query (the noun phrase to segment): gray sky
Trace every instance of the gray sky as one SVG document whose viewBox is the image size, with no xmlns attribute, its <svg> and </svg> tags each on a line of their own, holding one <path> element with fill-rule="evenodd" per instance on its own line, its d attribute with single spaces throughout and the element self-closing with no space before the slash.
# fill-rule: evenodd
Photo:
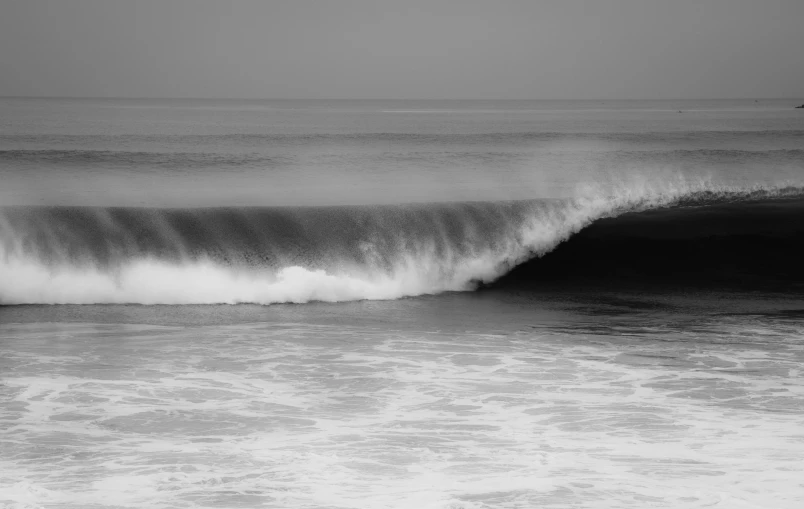
<svg viewBox="0 0 804 509">
<path fill-rule="evenodd" d="M 140 97 L 333 98 L 631 98 L 801 97 L 804 93 L 804 0 L 534 0 L 530 1 L 412 0 L 323 1 L 127 0 L 0 0 L 0 95 Z"/>
</svg>

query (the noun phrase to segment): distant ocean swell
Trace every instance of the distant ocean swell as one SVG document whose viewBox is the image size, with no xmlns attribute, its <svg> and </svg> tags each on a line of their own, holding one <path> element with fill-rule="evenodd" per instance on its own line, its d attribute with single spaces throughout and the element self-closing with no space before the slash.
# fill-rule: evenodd
<svg viewBox="0 0 804 509">
<path fill-rule="evenodd" d="M 260 169 L 287 166 L 298 163 L 298 158 L 286 155 L 267 155 L 257 152 L 243 153 L 165 152 L 88 150 L 0 150 L 0 163 L 7 164 L 9 168 L 28 168 L 52 165 L 85 168 L 136 168 L 150 172 L 177 169 L 187 170 L 218 169 L 222 167 L 250 167 Z M 610 150 L 598 155 L 600 163 L 619 164 L 636 161 L 641 162 L 648 161 L 665 164 L 686 162 L 694 165 L 709 164 L 747 165 L 756 164 L 768 164 L 794 167 L 799 168 L 804 157 L 803 149 L 745 150 L 686 149 L 682 150 Z M 479 150 L 471 151 L 442 151 L 435 153 L 430 152 L 384 153 L 364 155 L 363 160 L 385 161 L 391 159 L 396 161 L 415 162 L 425 160 L 430 164 L 452 165 L 474 161 L 479 162 L 529 160 L 533 155 L 529 152 L 514 152 Z"/>
<path fill-rule="evenodd" d="M 720 187 L 701 182 L 676 181 L 657 184 L 641 183 L 585 193 L 574 199 L 512 202 L 423 204 L 368 207 L 160 209 L 63 207 L 9 207 L 0 209 L 0 304 L 41 304 L 138 303 L 143 304 L 270 303 L 399 298 L 497 285 L 615 282 L 625 279 L 643 280 L 646 273 L 670 275 L 675 283 L 692 274 L 697 263 L 721 268 L 720 283 L 768 278 L 784 284 L 801 275 L 797 256 L 804 242 L 804 187 Z M 736 261 L 719 258 L 737 253 Z"/>
<path fill-rule="evenodd" d="M 266 168 L 292 163 L 292 159 L 287 157 L 269 156 L 258 154 L 236 154 L 156 152 L 91 150 L 0 150 L 0 161 L 26 168 L 32 166 L 53 164 L 60 166 L 113 168 L 118 167 L 128 168 L 138 166 L 151 172 L 182 168 L 202 169 L 207 168 L 218 168 L 222 166 L 251 166 Z"/>
<path fill-rule="evenodd" d="M 472 146 L 487 144 L 509 144 L 530 146 L 558 141 L 583 142 L 609 142 L 628 145 L 657 144 L 664 146 L 678 144 L 695 147 L 700 145 L 721 147 L 725 145 L 788 148 L 798 148 L 804 138 L 804 130 L 751 130 L 741 131 L 685 130 L 681 131 L 595 132 L 511 132 L 436 134 L 390 132 L 386 133 L 318 134 L 262 134 L 248 133 L 226 134 L 160 135 L 68 134 L 0 134 L 0 148 L 8 151 L 19 150 L 52 150 L 55 146 L 60 150 L 72 150 L 89 146 L 130 148 L 145 145 L 166 148 L 177 146 L 203 148 L 211 146 L 226 147 L 260 147 L 326 145 L 341 146 L 353 144 L 375 146 L 379 143 L 437 145 L 462 144 Z"/>
</svg>

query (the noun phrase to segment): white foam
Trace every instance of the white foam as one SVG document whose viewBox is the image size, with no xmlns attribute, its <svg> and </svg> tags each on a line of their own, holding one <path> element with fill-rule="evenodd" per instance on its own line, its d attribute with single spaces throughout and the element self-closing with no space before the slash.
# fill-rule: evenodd
<svg viewBox="0 0 804 509">
<path fill-rule="evenodd" d="M 687 323 L 626 341 L 616 332 L 586 338 L 582 329 L 501 334 L 408 331 L 345 325 L 341 316 L 334 325 L 260 323 L 202 327 L 59 324 L 0 325 L 9 438 L 0 459 L 0 506 L 29 509 L 41 507 L 300 507 L 474 509 L 495 507 L 684 508 L 726 507 L 801 508 L 804 497 L 800 408 L 804 398 L 804 380 L 793 370 L 802 363 L 801 329 L 779 320 L 717 316 L 690 341 Z M 774 334 L 773 343 L 750 340 Z M 653 318 L 673 322 L 671 314 Z"/>
</svg>

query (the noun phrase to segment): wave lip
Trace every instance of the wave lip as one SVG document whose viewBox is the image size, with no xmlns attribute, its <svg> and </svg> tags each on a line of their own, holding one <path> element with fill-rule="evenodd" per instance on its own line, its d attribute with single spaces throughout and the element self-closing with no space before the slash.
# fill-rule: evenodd
<svg viewBox="0 0 804 509">
<path fill-rule="evenodd" d="M 116 303 L 163 304 L 273 303 L 397 298 L 450 291 L 466 291 L 494 282 L 522 263 L 536 258 L 526 266 L 557 267 L 553 259 L 567 257 L 562 266 L 582 275 L 590 260 L 603 259 L 611 244 L 593 242 L 596 237 L 634 236 L 640 228 L 622 226 L 641 223 L 643 232 L 668 231 L 692 217 L 715 219 L 735 214 L 762 228 L 771 223 L 757 219 L 757 211 L 783 208 L 786 214 L 800 214 L 804 189 L 796 187 L 732 188 L 680 181 L 674 183 L 629 185 L 568 200 L 383 206 L 379 207 L 162 209 L 53 207 L 20 207 L 0 209 L 0 304 L 83 304 Z M 581 230 L 579 235 L 544 259 L 538 259 Z M 659 214 L 664 220 L 652 223 L 648 219 Z M 567 256 L 566 246 L 579 246 Z M 753 235 L 750 227 L 739 235 Z M 632 242 L 629 249 L 644 249 Z M 522 277 L 522 268 L 511 273 Z"/>
</svg>

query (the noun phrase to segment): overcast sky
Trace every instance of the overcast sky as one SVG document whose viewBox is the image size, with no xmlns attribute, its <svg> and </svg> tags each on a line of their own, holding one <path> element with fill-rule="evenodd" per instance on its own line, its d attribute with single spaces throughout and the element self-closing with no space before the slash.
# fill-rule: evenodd
<svg viewBox="0 0 804 509">
<path fill-rule="evenodd" d="M 681 98 L 800 97 L 804 94 L 804 0 L 576 0 L 486 1 L 456 0 L 277 1 L 265 0 L 0 0 L 0 95 L 138 97 L 327 98 Z"/>
</svg>

